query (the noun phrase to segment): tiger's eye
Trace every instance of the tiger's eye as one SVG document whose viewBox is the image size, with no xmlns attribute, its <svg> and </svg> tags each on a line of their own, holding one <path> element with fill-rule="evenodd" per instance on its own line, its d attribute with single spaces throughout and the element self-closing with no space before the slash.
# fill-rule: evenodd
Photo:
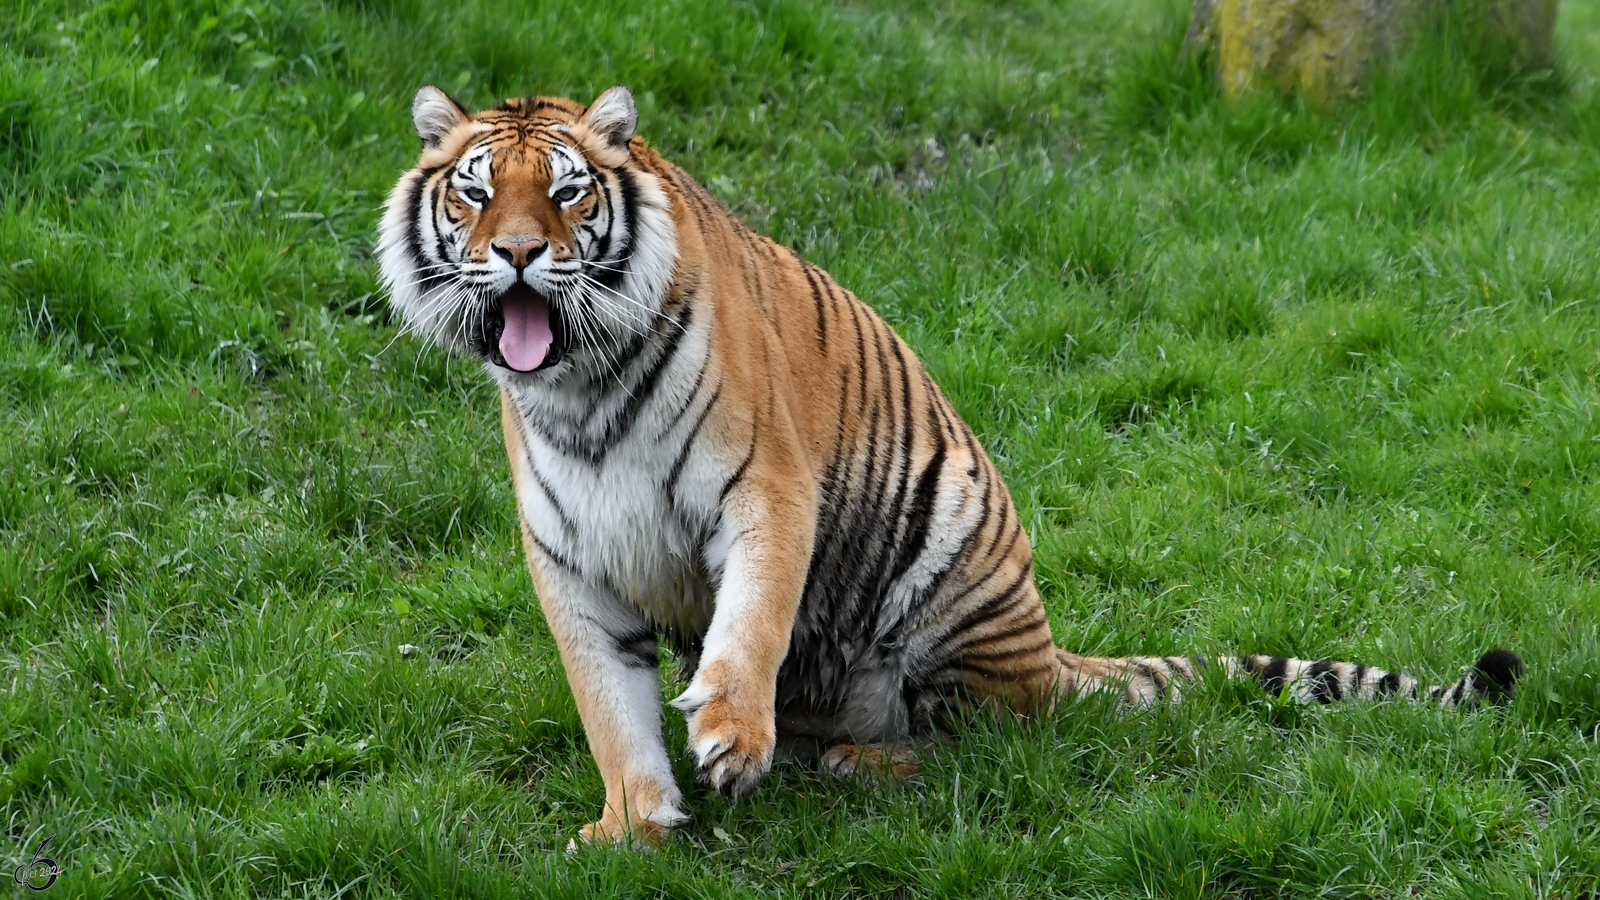
<svg viewBox="0 0 1600 900">
<path fill-rule="evenodd" d="M 488 199 L 488 194 L 484 190 L 474 187 L 464 189 L 463 193 L 468 200 L 473 203 L 480 206 L 486 203 Z"/>
<path fill-rule="evenodd" d="M 580 194 L 580 190 L 576 186 L 568 185 L 555 192 L 552 196 L 555 201 L 559 204 L 565 204 L 576 198 Z"/>
</svg>

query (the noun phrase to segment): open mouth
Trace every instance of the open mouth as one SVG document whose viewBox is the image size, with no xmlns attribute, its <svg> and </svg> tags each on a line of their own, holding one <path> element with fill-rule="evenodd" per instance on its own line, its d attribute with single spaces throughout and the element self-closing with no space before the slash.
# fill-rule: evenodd
<svg viewBox="0 0 1600 900">
<path fill-rule="evenodd" d="M 559 363 L 568 349 L 565 324 L 557 308 L 546 298 L 523 282 L 510 287 L 486 313 L 484 354 L 493 364 L 518 372 L 527 373 L 551 367 Z"/>
</svg>

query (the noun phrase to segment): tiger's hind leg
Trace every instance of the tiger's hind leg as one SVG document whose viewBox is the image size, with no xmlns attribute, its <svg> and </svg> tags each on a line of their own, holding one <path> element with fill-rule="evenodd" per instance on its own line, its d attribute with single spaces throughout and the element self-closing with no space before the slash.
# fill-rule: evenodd
<svg viewBox="0 0 1600 900">
<path fill-rule="evenodd" d="M 819 761 L 823 770 L 842 777 L 871 776 L 894 782 L 906 781 L 921 775 L 922 767 L 917 763 L 914 749 L 909 744 L 895 743 L 876 744 L 838 744 L 824 752 Z"/>
</svg>

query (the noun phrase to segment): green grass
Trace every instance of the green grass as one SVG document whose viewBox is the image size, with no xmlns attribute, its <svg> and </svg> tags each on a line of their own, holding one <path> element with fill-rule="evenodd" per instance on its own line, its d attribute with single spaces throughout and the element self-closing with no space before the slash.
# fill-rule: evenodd
<svg viewBox="0 0 1600 900">
<path fill-rule="evenodd" d="M 229 3 L 23 1 L 0 10 L 0 795 L 6 827 L 2 879 L 45 837 L 64 874 L 46 896 L 1069 896 L 1593 897 L 1600 885 L 1600 75 L 1600 6 L 1572 0 L 1562 6 L 1563 67 L 1554 76 L 1510 78 L 1436 42 L 1384 73 L 1365 99 L 1324 115 L 1275 97 L 1226 103 L 1178 52 L 1185 11 L 1170 2 L 857 2 L 837 9 L 800 0 L 429 4 L 419 0 Z M 1443 680 L 1493 644 L 1523 652 L 1531 671 L 1510 708 L 1462 715 L 1403 705 L 1295 709 L 1241 685 L 1206 685 L 1179 707 L 1133 716 L 1090 702 L 1034 726 L 989 720 L 929 756 L 924 784 L 893 790 L 782 770 L 740 806 L 691 790 L 692 823 L 659 855 L 560 849 L 598 811 L 603 792 L 520 556 L 493 395 L 477 370 L 394 334 L 368 258 L 380 199 L 417 150 L 407 104 L 426 80 L 481 106 L 513 92 L 591 96 L 620 81 L 640 97 L 642 132 L 751 222 L 829 269 L 900 328 L 994 455 L 1031 525 L 1040 580 L 1059 640 L 1086 653 L 1255 651 L 1355 658 Z"/>
</svg>

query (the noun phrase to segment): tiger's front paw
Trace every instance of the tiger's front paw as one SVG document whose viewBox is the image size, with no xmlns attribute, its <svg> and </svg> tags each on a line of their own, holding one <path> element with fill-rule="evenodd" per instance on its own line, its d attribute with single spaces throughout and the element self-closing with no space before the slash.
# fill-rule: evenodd
<svg viewBox="0 0 1600 900">
<path fill-rule="evenodd" d="M 681 796 L 675 783 L 646 773 L 612 781 L 607 786 L 607 802 L 600 819 L 583 827 L 574 841 L 568 842 L 568 852 L 575 851 L 580 845 L 601 844 L 625 845 L 647 851 L 660 847 L 670 836 L 672 829 L 689 821 L 689 816 L 682 808 Z"/>
<path fill-rule="evenodd" d="M 579 845 L 604 844 L 624 845 L 646 851 L 652 851 L 664 845 L 671 834 L 670 827 L 646 820 L 626 823 L 608 813 L 605 817 L 580 829 L 576 840 L 569 842 L 567 848 L 568 852 L 576 851 Z"/>
<path fill-rule="evenodd" d="M 742 704 L 735 702 L 736 694 L 702 686 L 697 683 L 671 703 L 687 714 L 690 752 L 695 756 L 699 781 L 731 799 L 741 799 L 754 791 L 771 766 L 776 743 L 775 718 L 770 704 Z"/>
</svg>

